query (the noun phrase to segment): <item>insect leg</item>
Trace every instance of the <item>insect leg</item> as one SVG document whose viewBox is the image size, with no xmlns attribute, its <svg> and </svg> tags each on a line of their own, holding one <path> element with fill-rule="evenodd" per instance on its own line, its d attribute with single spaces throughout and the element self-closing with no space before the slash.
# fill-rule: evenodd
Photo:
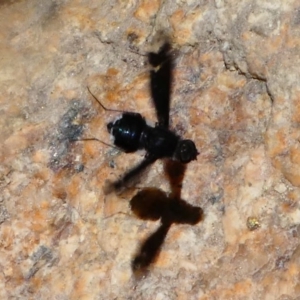
<svg viewBox="0 0 300 300">
<path fill-rule="evenodd" d="M 148 155 L 141 162 L 128 171 L 118 180 L 108 184 L 107 185 L 104 189 L 104 192 L 107 194 L 113 191 L 113 190 L 117 191 L 119 190 L 131 180 L 133 179 L 142 172 L 150 165 L 155 162 L 158 158 Z"/>
</svg>

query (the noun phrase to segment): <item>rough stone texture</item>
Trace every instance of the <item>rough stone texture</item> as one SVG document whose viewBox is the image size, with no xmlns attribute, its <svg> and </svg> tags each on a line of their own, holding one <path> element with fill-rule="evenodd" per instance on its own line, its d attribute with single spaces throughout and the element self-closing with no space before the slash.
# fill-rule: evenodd
<svg viewBox="0 0 300 300">
<path fill-rule="evenodd" d="M 0 134 L 1 138 L 0 197 L 0 299 L 212 299 L 299 299 L 300 236 L 300 79 L 300 6 L 297 0 L 282 1 L 276 0 L 152 1 L 67 1 L 6 1 L 0 2 Z M 148 88 L 148 67 L 145 54 L 149 49 L 151 37 L 161 29 L 169 33 L 177 53 L 171 112 L 172 127 L 185 137 L 194 139 L 201 153 L 197 161 L 188 164 L 181 196 L 191 204 L 201 206 L 205 214 L 204 220 L 196 225 L 172 225 L 159 256 L 146 277 L 138 279 L 133 276 L 130 267 L 131 260 L 140 242 L 158 227 L 159 223 L 139 220 L 130 213 L 128 202 L 140 188 L 153 186 L 169 192 L 168 180 L 164 177 L 162 162 L 157 162 L 137 185 L 122 195 L 104 195 L 103 188 L 106 179 L 114 179 L 142 158 L 143 153 L 124 154 L 94 142 L 71 143 L 71 138 L 95 136 L 105 141 L 110 141 L 104 125 L 115 116 L 111 113 L 104 113 L 87 91 L 87 86 L 110 108 L 140 112 L 152 122 L 156 122 Z"/>
</svg>

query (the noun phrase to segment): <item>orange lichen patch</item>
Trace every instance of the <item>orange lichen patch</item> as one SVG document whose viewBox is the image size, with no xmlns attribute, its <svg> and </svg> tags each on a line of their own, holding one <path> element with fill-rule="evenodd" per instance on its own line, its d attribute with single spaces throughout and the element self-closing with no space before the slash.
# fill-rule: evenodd
<svg viewBox="0 0 300 300">
<path fill-rule="evenodd" d="M 103 151 L 104 150 L 100 148 L 103 147 L 105 147 L 106 149 L 107 146 L 100 143 L 96 141 L 86 141 L 88 142 L 84 142 L 84 145 L 82 151 L 82 162 L 84 165 L 90 161 L 92 159 L 99 157 Z"/>
<path fill-rule="evenodd" d="M 248 257 L 252 256 L 253 259 L 256 259 L 259 255 L 259 260 L 267 260 L 267 253 L 261 253 L 261 244 L 262 240 L 265 240 L 266 236 L 269 232 L 264 230 L 260 227 L 256 228 L 257 229 L 254 234 L 253 231 L 249 230 L 248 226 L 248 230 L 244 232 L 244 233 L 239 241 L 240 245 L 245 245 L 246 249 L 248 248 L 246 256 Z M 249 220 L 245 218 L 244 218 L 245 223 Z"/>
<path fill-rule="evenodd" d="M 119 82 L 120 78 L 118 69 L 109 69 L 105 75 L 100 75 L 94 76 L 91 80 L 93 83 L 93 85 L 97 83 L 97 88 L 93 88 L 92 91 L 98 99 L 102 102 L 105 107 L 112 109 L 117 109 L 126 111 L 130 110 L 129 105 L 130 102 L 124 100 L 128 99 L 134 101 L 135 105 L 139 106 L 135 109 L 139 110 L 145 109 L 145 104 L 150 97 L 148 88 L 149 80 L 148 72 L 141 73 L 141 74 L 134 78 L 134 80 L 125 86 L 121 86 Z M 104 118 L 106 121 L 109 116 L 113 116 L 118 113 L 108 113 L 106 116 L 104 111 L 102 111 L 100 119 L 103 121 Z"/>
<path fill-rule="evenodd" d="M 48 168 L 46 167 L 41 167 L 35 174 L 34 172 L 33 179 L 36 183 L 35 184 L 37 187 L 45 183 L 49 180 L 50 176 L 50 172 Z"/>
<path fill-rule="evenodd" d="M 261 284 L 265 291 L 264 292 L 264 296 L 265 294 L 267 298 L 274 298 L 276 294 L 282 294 L 280 295 L 288 294 L 291 289 L 292 291 L 292 285 L 294 285 L 294 280 L 292 280 L 286 276 L 286 272 L 273 272 L 271 273 L 267 273 L 263 279 L 261 280 Z M 277 280 L 279 276 L 280 280 Z"/>
<path fill-rule="evenodd" d="M 227 97 L 227 92 L 220 90 L 218 87 L 214 86 L 209 89 L 203 94 L 201 98 L 201 102 L 203 103 L 203 110 L 206 112 L 216 111 L 211 107 L 217 105 L 219 106 L 221 112 L 221 108 L 223 107 Z M 216 116 L 216 114 L 210 113 L 210 118 L 212 119 L 217 118 L 217 120 L 220 120 L 220 115 Z M 213 98 L 213 103 L 212 101 Z"/>
<path fill-rule="evenodd" d="M 290 213 L 298 209 L 297 206 L 297 202 L 290 200 L 286 201 L 281 204 L 281 206 L 283 213 Z"/>
<path fill-rule="evenodd" d="M 73 26 L 76 26 L 80 28 L 80 30 L 86 30 L 91 29 L 95 27 L 95 23 L 91 17 L 91 9 L 85 6 L 82 6 L 77 3 L 77 6 L 74 5 L 72 6 L 67 5 L 59 10 L 59 13 L 64 16 L 63 20 L 67 20 L 68 23 L 72 23 Z"/>
<path fill-rule="evenodd" d="M 42 287 L 44 283 L 43 279 L 39 276 L 33 276 L 33 278 L 31 278 L 30 282 L 30 286 L 32 290 L 33 293 L 39 292 L 37 291 Z"/>
<path fill-rule="evenodd" d="M 129 98 L 134 100 L 135 107 L 135 111 L 137 112 L 141 112 L 146 119 L 150 118 L 154 116 L 154 109 L 152 109 L 151 104 L 152 104 L 151 99 L 149 88 L 149 77 L 148 73 L 140 73 L 128 86 L 127 84 L 126 89 L 128 92 L 128 96 Z"/>
<path fill-rule="evenodd" d="M 204 296 L 199 298 L 199 300 L 216 299 L 237 299 L 237 297 L 242 297 L 242 299 L 245 295 L 250 296 L 251 294 L 252 285 L 253 285 L 250 279 L 248 279 L 244 281 L 240 281 L 235 284 L 228 287 L 228 286 L 225 287 L 222 285 L 213 290 Z"/>
<path fill-rule="evenodd" d="M 117 76 L 119 74 L 119 70 L 115 68 L 108 68 L 106 73 L 108 77 L 109 76 Z"/>
<path fill-rule="evenodd" d="M 53 290 L 58 294 L 63 293 L 68 295 L 69 294 L 72 287 L 71 286 L 73 282 L 72 277 L 73 279 L 75 275 L 74 264 L 70 265 L 70 261 L 69 263 L 66 263 L 64 267 L 59 270 L 61 272 L 53 272 L 50 279 L 49 277 L 47 282 L 51 282 L 53 286 Z M 76 273 L 77 277 L 78 273 Z"/>
<path fill-rule="evenodd" d="M 9 15 L 9 20 L 11 25 L 13 26 L 12 22 L 13 24 L 14 22 L 14 27 L 18 26 L 22 26 L 27 19 L 25 15 L 24 17 L 23 9 L 20 10 L 18 6 L 17 5 L 14 7 L 11 5 L 7 5 L 9 6 L 6 6 L 6 11 L 4 10 L 5 14 L 1 13 L 2 14 L 1 18 L 5 17 Z M 28 9 L 26 6 L 26 13 L 28 18 L 33 18 L 34 12 L 34 10 L 32 9 Z M 6 4 L 15 4 L 15 2 L 14 3 L 10 2 Z M 4 9 L 5 9 L 5 7 L 1 6 L 1 10 Z M 16 2 L 20 2 L 21 1 L 16 1 Z M 8 11 L 9 9 L 9 13 L 8 15 Z"/>
<path fill-rule="evenodd" d="M 288 137 L 286 132 L 286 128 L 280 128 L 276 129 L 274 128 L 268 130 L 265 135 L 265 142 L 267 146 L 268 151 L 268 155 L 272 158 L 285 152 L 288 148 Z"/>
<path fill-rule="evenodd" d="M 36 192 L 33 194 L 34 191 L 38 191 L 39 186 L 43 184 L 43 183 L 41 180 L 37 179 L 31 179 L 31 180 L 22 190 L 22 199 L 26 199 L 24 200 L 28 203 L 32 203 L 38 196 L 39 194 L 40 193 Z M 20 208 L 22 207 L 21 205 Z"/>
<path fill-rule="evenodd" d="M 298 144 L 294 144 L 296 145 L 292 145 L 289 152 L 290 160 L 292 163 L 297 165 L 300 166 L 300 146 L 299 148 Z"/>
<path fill-rule="evenodd" d="M 107 125 L 109 122 L 114 120 L 118 114 L 119 113 L 113 113 L 115 114 L 105 112 L 100 106 L 98 106 L 93 109 L 95 109 L 94 113 L 95 113 L 92 119 L 88 121 L 87 128 L 84 133 L 82 137 L 83 139 L 86 138 L 91 138 L 95 137 L 100 139 L 107 143 L 111 143 L 110 142 L 109 134 L 107 129 Z M 87 143 L 88 144 L 98 146 L 98 147 L 99 152 L 102 148 L 108 149 L 106 148 L 108 147 L 98 142 L 91 142 L 93 141 L 85 142 L 84 141 L 80 144 L 85 147 Z M 84 154 L 84 150 L 82 150 L 82 154 Z"/>
<path fill-rule="evenodd" d="M 243 235 L 247 232 L 245 224 L 241 218 L 240 214 L 237 208 L 233 207 L 234 206 L 230 206 L 226 209 L 226 213 L 224 216 L 222 220 L 224 232 L 224 238 L 225 240 L 228 244 L 228 246 L 233 245 L 233 246 L 237 244 L 237 243 Z"/>
<path fill-rule="evenodd" d="M 101 199 L 99 199 L 99 207 L 102 206 L 103 208 L 103 215 L 106 219 L 106 217 L 110 217 L 116 214 L 121 213 L 129 213 L 129 207 L 128 202 L 123 200 L 124 199 L 118 199 L 118 197 L 114 195 L 108 195 L 110 196 L 106 196 Z"/>
<path fill-rule="evenodd" d="M 283 168 L 284 162 L 281 158 L 282 157 L 276 157 L 272 159 L 272 165 L 275 169 L 280 170 Z"/>
<path fill-rule="evenodd" d="M 36 250 L 40 242 L 39 234 L 38 233 L 30 232 L 22 239 L 22 250 L 25 256 L 29 255 L 28 256 Z"/>
<path fill-rule="evenodd" d="M 32 157 L 32 161 L 36 163 L 47 163 L 49 160 L 49 156 L 47 152 L 43 150 L 37 150 L 33 152 Z"/>
<path fill-rule="evenodd" d="M 1 161 L 6 161 L 6 162 L 12 157 L 29 146 L 29 141 L 26 139 L 27 138 L 21 135 L 23 134 L 17 133 L 13 135 L 12 135 L 6 140 L 4 142 L 1 152 Z"/>
<path fill-rule="evenodd" d="M 250 279 L 248 279 L 246 280 L 241 282 L 237 282 L 234 287 L 235 293 L 238 295 L 245 295 L 249 294 L 250 290 L 252 286 L 252 283 Z"/>
<path fill-rule="evenodd" d="M 300 46 L 300 41 L 298 33 L 297 35 L 293 34 L 293 30 L 292 29 L 291 31 L 289 27 L 289 32 L 286 35 L 285 42 L 286 44 L 284 45 L 290 49 L 288 50 L 293 50 L 299 48 Z"/>
<path fill-rule="evenodd" d="M 232 127 L 234 126 L 235 122 L 234 114 L 224 111 L 220 111 L 220 112 L 210 116 L 212 116 L 211 124 L 210 125 L 216 130 L 234 130 Z M 238 137 L 235 135 L 229 136 L 228 134 L 227 138 L 226 140 L 224 135 L 224 142 L 228 145 L 237 143 L 240 144 L 239 141 Z M 228 122 L 224 123 L 224 121 L 225 120 Z"/>
<path fill-rule="evenodd" d="M 161 2 L 161 0 L 142 0 L 139 6 L 133 14 L 134 17 L 139 20 L 145 23 L 148 23 L 152 17 L 154 17 L 158 10 L 160 6 Z"/>
<path fill-rule="evenodd" d="M 46 48 L 46 52 L 49 52 L 50 56 L 52 54 L 57 54 L 59 50 L 60 44 L 61 41 L 59 35 L 55 32 L 49 33 L 49 36 L 46 37 L 47 41 L 46 45 L 45 43 Z M 57 28 L 53 29 L 56 30 L 56 29 Z"/>
<path fill-rule="evenodd" d="M 29 227 L 30 227 L 31 230 L 38 233 L 45 231 L 48 227 L 48 211 L 47 209 L 43 209 L 40 207 L 35 207 L 37 208 L 32 208 L 30 212 L 29 213 L 31 222 Z"/>
<path fill-rule="evenodd" d="M 178 10 L 174 12 L 170 19 L 172 26 L 175 26 L 176 24 L 180 24 L 183 20 L 185 16 L 185 11 L 181 9 L 178 9 Z"/>
<path fill-rule="evenodd" d="M 282 169 L 283 174 L 286 179 L 293 185 L 299 187 L 300 187 L 300 170 L 298 165 L 289 165 L 287 168 L 286 164 Z"/>
<path fill-rule="evenodd" d="M 119 82 L 119 78 L 118 74 L 119 72 L 115 69 L 108 69 L 107 73 L 103 75 L 95 75 L 90 78 L 90 82 L 91 81 L 95 87 L 89 86 L 92 92 L 101 102 L 105 107 L 112 109 L 120 109 L 117 104 L 121 101 L 119 100 L 123 98 L 121 86 Z"/>
<path fill-rule="evenodd" d="M 49 99 L 55 101 L 57 101 L 57 99 L 63 98 L 64 100 L 71 101 L 75 99 L 78 99 L 78 90 L 74 89 L 66 89 L 65 85 L 63 82 L 60 86 L 59 82 L 57 85 L 53 86 L 53 91 L 52 89 L 50 96 L 49 94 Z M 83 91 L 85 91 L 84 88 Z"/>
<path fill-rule="evenodd" d="M 142 90 L 148 87 L 149 81 L 149 73 L 147 72 L 143 72 L 139 74 L 126 86 L 126 90 L 129 92 L 133 90 Z"/>
<path fill-rule="evenodd" d="M 176 36 L 174 36 L 174 42 L 175 40 L 177 45 L 178 44 L 180 46 L 184 45 L 186 43 L 191 39 L 191 34 L 192 36 L 191 30 L 188 28 L 183 28 L 176 31 Z"/>
<path fill-rule="evenodd" d="M 209 115 L 205 111 L 200 109 L 195 106 L 190 106 L 189 111 L 189 121 L 190 125 L 193 129 L 193 133 L 194 133 L 196 137 L 203 137 L 205 133 L 203 132 L 204 130 L 201 126 L 210 124 L 210 120 Z M 193 102 L 198 102 L 198 99 L 194 99 Z M 201 94 L 200 92 L 199 96 L 195 96 L 198 98 L 198 97 L 201 98 Z M 202 131 L 203 133 L 203 134 L 201 133 Z M 196 129 L 196 133 L 195 131 Z"/>
<path fill-rule="evenodd" d="M 49 201 L 43 200 L 40 202 L 40 208 L 43 210 L 47 210 L 51 207 Z"/>
<path fill-rule="evenodd" d="M 233 108 L 233 114 L 232 112 L 233 118 L 233 126 L 232 130 L 236 131 L 235 132 L 236 135 L 237 131 L 237 130 L 246 128 L 249 123 L 249 115 L 242 105 L 241 106 L 238 102 Z"/>
<path fill-rule="evenodd" d="M 63 200 L 67 197 L 67 193 L 64 179 L 66 175 L 66 170 L 65 172 L 64 170 L 59 172 L 52 177 L 51 182 L 52 194 L 53 196 Z"/>
<path fill-rule="evenodd" d="M 234 199 L 236 199 L 238 194 L 238 190 L 236 184 L 229 181 L 232 178 L 228 178 L 228 182 L 225 181 L 224 190 L 224 202 L 225 204 L 229 203 L 233 201 L 234 203 Z"/>
<path fill-rule="evenodd" d="M 19 265 L 20 264 L 11 264 L 11 267 L 8 268 L 3 270 L 3 271 L 6 276 L 6 288 L 10 290 L 10 289 L 12 290 L 16 289 L 16 286 L 21 285 L 23 282 L 24 284 L 24 275 Z"/>
<path fill-rule="evenodd" d="M 170 265 L 173 260 L 172 258 L 174 255 L 175 254 L 171 251 L 163 251 L 163 250 L 159 253 L 158 257 L 155 260 L 154 265 L 161 268 L 166 268 Z"/>
<path fill-rule="evenodd" d="M 267 236 L 257 231 L 256 232 L 251 235 L 253 236 L 251 236 L 249 231 L 249 240 L 248 238 L 242 246 L 241 243 L 239 248 L 242 248 L 241 255 L 237 252 L 233 261 L 232 261 L 234 265 L 240 265 L 238 264 L 246 259 L 247 261 L 245 265 L 244 266 L 245 271 L 257 270 L 261 267 L 265 266 L 268 262 L 270 258 L 269 252 L 264 249 L 262 249 L 262 244 L 264 245 L 263 241 L 265 241 Z M 259 238 L 255 236 L 258 234 Z"/>
<path fill-rule="evenodd" d="M 72 89 L 62 89 L 59 96 L 65 99 L 65 100 L 69 100 L 70 101 L 78 97 L 78 92 L 76 90 Z"/>
<path fill-rule="evenodd" d="M 23 106 L 19 105 L 20 101 L 18 98 L 18 100 L 16 99 L 15 103 L 11 101 L 10 105 L 9 105 L 5 111 L 6 116 L 20 116 L 24 113 L 22 111 L 22 107 Z M 2 102 L 0 99 L 0 103 Z M 14 104 L 17 103 L 19 104 Z"/>
<path fill-rule="evenodd" d="M 41 136 L 44 129 L 44 124 L 41 123 L 37 125 L 28 125 L 25 127 L 16 132 L 7 139 L 4 141 L 4 145 L 2 149 L 1 154 L 5 157 L 6 161 L 10 156 L 13 156 L 36 142 Z"/>
<path fill-rule="evenodd" d="M 246 72 L 248 71 L 252 74 L 256 74 L 254 75 L 259 76 L 266 79 L 267 75 L 267 69 L 265 59 L 261 57 L 257 56 L 257 53 L 253 53 L 249 55 L 248 54 L 247 61 L 251 62 L 252 63 L 248 63 L 247 66 L 248 70 L 242 70 Z"/>
<path fill-rule="evenodd" d="M 261 148 L 255 150 L 252 154 L 250 160 L 245 167 L 245 172 L 244 179 L 247 184 L 254 184 L 258 181 L 260 181 L 264 179 L 264 171 L 263 164 L 265 160 L 264 150 L 263 147 L 259 147 Z"/>
<path fill-rule="evenodd" d="M 22 128 L 21 133 L 23 135 L 26 137 L 30 145 L 34 144 L 37 141 L 42 137 L 45 129 L 47 125 L 44 123 L 40 123 L 36 125 L 34 125 L 36 124 L 27 126 L 24 128 Z"/>
<path fill-rule="evenodd" d="M 285 38 L 282 36 L 286 36 L 286 32 L 287 30 L 286 26 L 282 26 L 281 34 L 275 34 L 270 38 L 268 38 L 268 42 L 266 44 L 265 39 L 265 38 L 260 37 L 257 35 L 254 36 L 253 32 L 248 30 L 242 33 L 241 36 L 244 41 L 248 42 L 252 42 L 250 45 L 248 45 L 250 50 L 252 47 L 255 47 L 258 49 L 256 44 L 260 42 L 256 39 L 259 39 L 260 41 L 264 41 L 263 46 L 264 44 L 264 50 L 266 51 L 260 51 L 259 55 L 269 56 L 273 55 L 272 54 L 280 52 L 280 48 L 282 47 L 282 44 L 286 42 Z M 251 45 L 251 44 L 254 46 L 251 47 Z"/>
<path fill-rule="evenodd" d="M 79 192 L 80 188 L 80 184 L 82 180 L 80 174 L 73 175 L 70 182 L 66 187 L 66 191 L 70 199 L 75 199 L 77 195 Z"/>
<path fill-rule="evenodd" d="M 287 273 L 291 279 L 292 278 L 294 277 L 297 278 L 299 274 L 299 262 L 295 263 L 297 262 L 290 262 L 287 267 L 288 267 L 287 272 Z"/>
<path fill-rule="evenodd" d="M 272 237 L 272 244 L 273 250 L 271 251 L 276 251 L 279 247 L 283 249 L 288 242 L 288 237 L 280 232 L 274 229 L 270 229 L 272 230 L 269 230 L 269 236 Z"/>
<path fill-rule="evenodd" d="M 244 76 L 240 76 L 235 74 L 231 74 L 233 73 L 228 71 L 226 72 L 220 73 L 218 77 L 217 78 L 217 84 L 218 88 L 223 90 L 223 88 L 229 89 L 229 90 L 233 89 L 242 88 L 247 82 L 247 81 Z"/>
<path fill-rule="evenodd" d="M 63 187 L 56 187 L 52 189 L 52 195 L 56 198 L 63 200 L 65 200 L 67 197 L 67 193 Z"/>
<path fill-rule="evenodd" d="M 179 239 L 182 234 L 182 227 L 176 226 L 172 226 L 172 228 L 169 232 L 168 239 L 171 241 L 175 241 Z"/>
<path fill-rule="evenodd" d="M 0 248 L 2 249 L 11 250 L 12 247 L 15 239 L 15 235 L 13 229 L 11 228 L 11 224 L 5 223 L 1 225 L 0 230 Z"/>
<path fill-rule="evenodd" d="M 10 263 L 9 265 L 7 265 L 3 267 L 2 268 L 2 274 L 7 278 L 5 279 L 10 279 L 14 276 L 16 275 L 15 269 L 20 267 L 14 266 L 13 267 Z"/>
<path fill-rule="evenodd" d="M 294 191 L 290 191 L 287 195 L 287 196 L 290 201 L 295 203 L 300 201 L 300 194 L 299 190 L 292 190 Z"/>
<path fill-rule="evenodd" d="M 128 283 L 131 277 L 131 276 L 130 272 L 122 272 L 118 278 L 121 283 L 121 284 L 125 284 Z"/>
<path fill-rule="evenodd" d="M 96 193 L 83 190 L 80 194 L 77 195 L 77 196 L 79 200 L 80 210 L 81 210 L 83 215 L 90 214 L 94 214 L 95 208 L 97 205 L 99 201 L 98 197 L 97 197 Z"/>
<path fill-rule="evenodd" d="M 202 19 L 203 11 L 199 9 L 196 9 L 188 13 L 182 9 L 178 9 L 180 10 L 175 11 L 170 18 L 170 23 L 174 30 L 174 40 L 178 45 L 182 45 L 188 42 L 189 41 L 191 41 L 191 37 L 193 33 L 193 26 Z"/>
<path fill-rule="evenodd" d="M 290 138 L 291 140 L 300 141 L 300 133 L 298 128 L 296 127 L 294 128 L 290 128 Z M 298 126 L 297 124 L 296 126 Z"/>
<path fill-rule="evenodd" d="M 93 190 L 97 190 L 99 194 L 103 193 L 103 189 L 105 184 L 105 182 L 109 177 L 112 170 L 108 165 L 109 164 L 102 164 L 96 169 L 94 169 L 92 177 L 89 182 L 89 188 Z"/>
<path fill-rule="evenodd" d="M 78 279 L 74 284 L 74 288 L 73 290 L 74 296 L 79 297 L 87 293 L 87 291 L 90 279 L 87 273 L 87 272 L 82 271 L 80 272 L 80 276 Z"/>
<path fill-rule="evenodd" d="M 137 104 L 137 106 L 141 107 L 145 107 L 145 103 L 146 105 L 149 101 L 149 94 L 147 90 L 145 89 L 143 90 L 139 90 L 134 93 L 134 96 L 135 104 Z"/>
<path fill-rule="evenodd" d="M 120 98 L 120 94 L 117 92 L 113 90 L 109 90 L 111 91 L 107 91 L 105 97 L 105 98 L 109 103 L 113 103 L 118 101 Z"/>
<path fill-rule="evenodd" d="M 199 61 L 204 67 L 202 74 L 211 73 L 209 74 L 217 74 L 219 70 L 218 68 L 224 69 L 224 65 L 223 56 L 221 52 L 214 50 L 215 51 L 204 52 L 206 53 L 201 53 L 201 55 Z"/>
</svg>

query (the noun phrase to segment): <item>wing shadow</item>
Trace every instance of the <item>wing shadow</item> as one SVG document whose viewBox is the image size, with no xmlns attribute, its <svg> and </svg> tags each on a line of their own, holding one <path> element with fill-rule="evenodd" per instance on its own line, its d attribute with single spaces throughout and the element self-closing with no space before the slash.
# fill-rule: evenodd
<svg viewBox="0 0 300 300">
<path fill-rule="evenodd" d="M 169 230 L 172 224 L 184 224 L 195 225 L 203 219 L 203 210 L 199 207 L 191 205 L 181 198 L 181 191 L 182 183 L 186 166 L 178 162 L 168 160 L 165 165 L 165 172 L 170 182 L 171 190 L 169 195 L 157 188 L 146 188 L 138 192 L 130 201 L 130 206 L 133 213 L 139 218 L 143 220 L 150 220 L 155 221 L 160 219 L 160 225 L 156 231 L 154 232 L 142 242 L 137 252 L 134 256 L 132 262 L 132 270 L 134 274 L 138 278 L 145 275 L 151 264 L 155 262 L 159 254 L 164 241 Z"/>
</svg>

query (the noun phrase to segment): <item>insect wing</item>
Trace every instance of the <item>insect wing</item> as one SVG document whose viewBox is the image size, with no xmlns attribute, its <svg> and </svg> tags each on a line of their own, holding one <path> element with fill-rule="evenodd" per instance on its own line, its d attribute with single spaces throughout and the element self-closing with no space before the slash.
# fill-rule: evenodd
<svg viewBox="0 0 300 300">
<path fill-rule="evenodd" d="M 161 126 L 168 128 L 169 124 L 169 120 L 170 100 L 171 92 L 172 76 L 173 62 L 172 58 L 170 54 L 170 48 L 171 48 L 169 43 L 165 43 L 162 47 L 160 51 L 157 53 L 150 52 L 148 56 L 149 62 L 153 68 L 150 73 L 150 86 L 152 98 L 155 106 L 158 121 Z"/>
</svg>

